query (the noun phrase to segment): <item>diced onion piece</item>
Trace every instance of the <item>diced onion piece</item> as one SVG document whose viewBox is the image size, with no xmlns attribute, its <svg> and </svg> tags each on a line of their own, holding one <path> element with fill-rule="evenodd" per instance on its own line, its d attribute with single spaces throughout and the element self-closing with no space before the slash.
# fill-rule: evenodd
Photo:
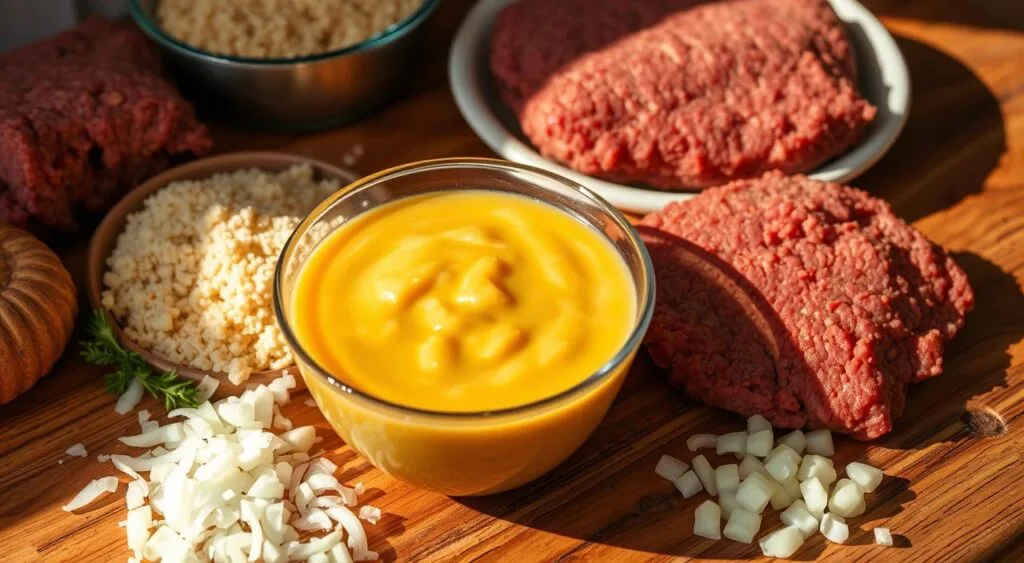
<svg viewBox="0 0 1024 563">
<path fill-rule="evenodd" d="M 148 431 L 147 425 L 150 421 L 150 414 L 147 409 L 143 409 L 138 412 L 138 419 L 141 431 L 144 432 Z"/>
<path fill-rule="evenodd" d="M 185 439 L 184 427 L 182 423 L 176 422 L 133 436 L 119 437 L 119 441 L 129 446 L 136 447 L 148 447 L 175 442 L 179 442 Z"/>
<path fill-rule="evenodd" d="M 720 491 L 718 503 L 723 517 L 727 519 L 734 510 L 738 509 L 742 510 L 744 508 L 737 502 L 735 491 Z"/>
<path fill-rule="evenodd" d="M 118 484 L 118 479 L 113 476 L 108 476 L 93 480 L 88 484 L 67 504 L 62 507 L 66 512 L 71 512 L 87 505 L 91 503 L 102 495 L 115 492 Z"/>
<path fill-rule="evenodd" d="M 365 531 L 357 517 L 351 511 L 344 507 L 337 507 L 326 510 L 332 519 L 340 523 L 348 535 L 347 544 L 352 550 L 353 559 L 357 561 L 364 560 L 372 560 L 377 558 L 377 554 L 369 550 Z"/>
<path fill-rule="evenodd" d="M 735 491 L 739 488 L 740 481 L 737 464 L 726 464 L 715 468 L 715 482 L 717 491 L 720 495 L 724 491 Z"/>
<path fill-rule="evenodd" d="M 803 456 L 797 476 L 797 478 L 801 481 L 811 478 L 817 478 L 823 485 L 828 486 L 835 482 L 837 477 L 832 460 L 818 455 L 811 454 Z"/>
<path fill-rule="evenodd" d="M 687 440 L 687 447 L 691 452 L 696 451 L 699 449 L 708 448 L 717 448 L 718 436 L 711 434 L 696 434 L 691 436 Z"/>
<path fill-rule="evenodd" d="M 791 557 L 805 541 L 801 531 L 795 527 L 791 526 L 787 526 L 762 538 L 759 542 L 762 552 L 766 557 L 786 558 Z"/>
<path fill-rule="evenodd" d="M 870 493 L 876 490 L 884 477 L 884 473 L 879 469 L 863 463 L 857 462 L 852 462 L 846 466 L 845 472 L 849 478 L 858 484 L 865 493 Z"/>
<path fill-rule="evenodd" d="M 255 421 L 263 428 L 270 428 L 272 424 L 273 414 L 273 407 L 275 403 L 275 397 L 271 391 L 264 385 L 260 385 L 253 389 L 246 390 L 239 398 L 241 402 L 251 404 L 253 407 Z"/>
<path fill-rule="evenodd" d="M 328 551 L 328 554 L 331 559 L 332 563 L 352 563 L 352 558 L 345 546 L 338 544 Z"/>
<path fill-rule="evenodd" d="M 884 527 L 875 527 L 873 531 L 875 539 L 875 543 L 882 546 L 893 546 L 893 539 L 890 530 Z"/>
<path fill-rule="evenodd" d="M 770 422 L 765 418 L 758 414 L 756 414 L 748 418 L 747 423 L 747 430 L 748 434 L 753 434 L 765 430 L 772 431 L 773 428 Z"/>
<path fill-rule="evenodd" d="M 127 543 L 129 548 L 134 554 L 136 558 L 140 559 L 143 557 L 142 552 L 145 545 L 150 536 L 150 530 L 153 526 L 152 509 L 148 506 L 140 506 L 128 511 L 126 522 Z"/>
<path fill-rule="evenodd" d="M 288 402 L 290 398 L 289 390 L 294 389 L 296 385 L 296 381 L 293 375 L 289 372 L 285 372 L 282 376 L 270 382 L 267 386 L 268 390 L 274 395 L 276 404 L 283 404 Z"/>
<path fill-rule="evenodd" d="M 767 429 L 748 434 L 745 447 L 746 454 L 759 457 L 765 457 L 770 453 L 773 447 L 773 433 L 771 429 Z"/>
<path fill-rule="evenodd" d="M 376 507 L 368 505 L 360 507 L 358 515 L 359 518 L 368 522 L 372 525 L 378 523 L 382 516 L 382 513 L 380 509 Z"/>
<path fill-rule="evenodd" d="M 693 470 L 688 471 L 674 482 L 675 486 L 684 497 L 688 499 L 700 492 L 703 488 L 700 479 Z"/>
<path fill-rule="evenodd" d="M 117 414 L 122 415 L 126 414 L 134 409 L 142 399 L 144 392 L 144 388 L 140 378 L 134 377 L 126 389 L 117 399 L 114 410 Z"/>
<path fill-rule="evenodd" d="M 764 510 L 770 500 L 773 490 L 771 485 L 768 479 L 758 473 L 753 473 L 742 482 L 736 492 L 737 501 L 748 511 L 759 514 Z"/>
<path fill-rule="evenodd" d="M 318 508 L 311 508 L 301 517 L 293 522 L 295 529 L 306 531 L 323 530 L 331 530 L 334 526 L 333 522 L 326 511 Z"/>
<path fill-rule="evenodd" d="M 295 451 L 308 452 L 311 447 L 316 436 L 314 426 L 303 426 L 280 434 L 279 436 L 289 447 L 284 451 Z"/>
<path fill-rule="evenodd" d="M 762 462 L 753 456 L 748 454 L 742 460 L 739 465 L 739 475 L 741 479 L 745 479 L 754 473 L 758 473 L 764 476 L 770 476 Z"/>
<path fill-rule="evenodd" d="M 828 493 L 825 487 L 815 478 L 811 478 L 801 483 L 800 488 L 809 513 L 820 519 L 828 504 Z"/>
<path fill-rule="evenodd" d="M 849 479 L 844 478 L 839 480 L 834 487 L 828 506 L 829 511 L 842 517 L 851 517 L 858 507 L 863 501 L 863 492 L 855 482 Z"/>
<path fill-rule="evenodd" d="M 824 456 L 834 456 L 834 448 L 831 430 L 826 429 L 819 429 L 806 433 L 806 453 Z"/>
<path fill-rule="evenodd" d="M 341 531 L 336 531 L 319 538 L 312 538 L 306 543 L 293 542 L 288 545 L 287 554 L 289 560 L 306 560 L 318 553 L 324 553 L 326 552 L 341 542 L 342 536 Z"/>
<path fill-rule="evenodd" d="M 717 496 L 717 488 L 715 482 L 715 474 L 711 465 L 703 455 L 697 455 L 692 461 L 693 469 L 696 473 L 704 489 L 712 496 Z"/>
<path fill-rule="evenodd" d="M 750 544 L 753 540 L 760 528 L 761 522 L 761 518 L 759 514 L 740 509 L 741 510 L 733 510 L 728 519 L 727 523 L 722 532 L 725 537 L 741 543 Z"/>
<path fill-rule="evenodd" d="M 866 503 L 863 497 L 858 504 L 850 513 L 847 517 L 857 517 L 863 515 L 866 510 Z"/>
<path fill-rule="evenodd" d="M 806 505 L 801 501 L 794 501 L 789 507 L 780 514 L 780 519 L 785 525 L 794 527 L 798 529 L 804 538 L 808 538 L 819 530 L 819 521 L 811 513 L 806 510 Z"/>
<path fill-rule="evenodd" d="M 82 443 L 76 443 L 69 447 L 65 450 L 65 454 L 76 457 L 86 457 L 88 454 L 86 449 Z"/>
<path fill-rule="evenodd" d="M 191 551 L 191 546 L 189 542 L 167 525 L 162 525 L 150 536 L 142 550 L 144 559 L 156 561 L 190 561 L 188 556 Z M 191 560 L 195 560 L 194 556 Z"/>
<path fill-rule="evenodd" d="M 128 483 L 125 499 L 127 508 L 130 511 L 143 506 L 146 494 L 144 491 L 145 481 L 141 480 L 137 480 Z"/>
<path fill-rule="evenodd" d="M 708 539 L 717 540 L 721 539 L 721 511 L 719 505 L 710 500 L 705 500 L 695 511 L 695 516 L 693 532 L 696 536 L 703 537 Z"/>
<path fill-rule="evenodd" d="M 770 478 L 769 483 L 772 488 L 772 494 L 770 500 L 770 504 L 774 510 L 782 510 L 790 506 L 795 499 L 799 497 L 799 494 L 795 497 L 790 494 L 790 489 L 783 484 Z M 791 481 L 785 483 L 796 482 L 793 478 Z M 797 492 L 799 491 L 797 482 Z"/>
<path fill-rule="evenodd" d="M 271 499 L 279 499 L 283 497 L 284 493 L 284 486 L 278 478 L 276 472 L 273 474 L 265 474 L 258 477 L 250 487 L 246 493 L 249 497 Z"/>
<path fill-rule="evenodd" d="M 256 422 L 254 406 L 250 403 L 238 402 L 221 402 L 216 405 L 216 412 L 222 420 L 228 424 L 237 428 L 246 429 L 258 429 L 260 425 Z"/>
<path fill-rule="evenodd" d="M 849 537 L 849 528 L 842 517 L 829 513 L 825 513 L 822 517 L 819 528 L 820 533 L 826 537 L 829 541 L 839 544 L 845 543 Z"/>
<path fill-rule="evenodd" d="M 796 477 L 799 467 L 799 456 L 789 455 L 793 451 L 783 445 L 776 449 L 766 458 L 764 466 L 768 473 L 776 480 L 781 482 Z"/>
<path fill-rule="evenodd" d="M 662 455 L 655 468 L 655 473 L 667 480 L 674 482 L 686 472 L 689 468 L 687 464 L 680 460 L 670 455 Z"/>
<path fill-rule="evenodd" d="M 201 381 L 197 385 L 197 399 L 199 403 L 204 403 L 214 395 L 220 384 L 220 381 L 208 375 L 204 375 Z"/>
<path fill-rule="evenodd" d="M 727 453 L 735 453 L 743 456 L 746 452 L 746 447 L 747 433 L 742 431 L 724 434 L 718 437 L 716 447 L 716 454 L 721 455 Z"/>
<path fill-rule="evenodd" d="M 798 454 L 803 454 L 806 446 L 806 438 L 804 433 L 799 430 L 795 430 L 783 436 L 779 441 L 779 444 L 784 444 L 793 450 Z"/>
</svg>

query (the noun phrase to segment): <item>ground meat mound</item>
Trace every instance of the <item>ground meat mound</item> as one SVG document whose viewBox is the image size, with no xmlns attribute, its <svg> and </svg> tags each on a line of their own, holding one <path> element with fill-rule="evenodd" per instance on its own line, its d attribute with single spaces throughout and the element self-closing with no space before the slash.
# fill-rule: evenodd
<svg viewBox="0 0 1024 563">
<path fill-rule="evenodd" d="M 157 51 L 131 23 L 91 19 L 78 27 L 50 39 L 0 56 L 0 220 L 36 230 L 74 230 L 78 213 L 102 211 L 140 181 L 166 168 L 175 159 L 207 152 L 211 145 L 206 129 L 196 121 L 192 109 L 163 77 Z"/>
<path fill-rule="evenodd" d="M 893 214 L 888 204 L 856 189 L 771 172 L 756 180 L 743 180 L 707 190 L 692 200 L 673 204 L 642 219 L 640 229 L 654 261 L 658 288 L 656 311 L 645 343 L 655 363 L 669 371 L 670 381 L 696 399 L 746 415 L 762 414 L 777 426 L 795 428 L 807 425 L 846 433 L 863 440 L 886 434 L 903 410 L 908 384 L 941 374 L 943 348 L 961 326 L 975 299 L 965 274 L 946 253 Z"/>
<path fill-rule="evenodd" d="M 836 15 L 825 0 L 659 0 L 645 3 L 631 0 L 521 0 L 501 13 L 492 36 L 490 65 L 500 93 L 517 114 L 524 133 L 542 153 L 584 173 L 618 181 L 641 182 L 664 189 L 701 188 L 778 169 L 789 173 L 808 172 L 858 142 L 877 110 L 856 93 L 853 50 Z"/>
</svg>

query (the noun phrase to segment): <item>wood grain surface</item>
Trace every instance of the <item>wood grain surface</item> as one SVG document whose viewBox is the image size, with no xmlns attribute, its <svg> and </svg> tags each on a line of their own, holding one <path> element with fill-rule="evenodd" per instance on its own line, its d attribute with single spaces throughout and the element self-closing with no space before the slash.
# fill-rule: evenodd
<svg viewBox="0 0 1024 563">
<path fill-rule="evenodd" d="M 1024 341 L 1024 2 L 1012 0 L 875 0 L 867 2 L 894 34 L 907 59 L 913 79 L 913 105 L 907 129 L 890 153 L 855 184 L 891 201 L 897 213 L 950 250 L 967 272 L 977 294 L 977 308 L 946 354 L 946 374 L 914 387 L 895 432 L 873 443 L 837 440 L 836 466 L 858 459 L 883 468 L 890 477 L 869 497 L 867 514 L 853 521 L 849 545 L 836 547 L 816 535 L 798 552 L 796 559 L 907 561 L 1024 561 Z M 375 470 L 341 443 L 302 394 L 284 411 L 298 423 L 318 425 L 331 458 L 343 467 L 343 481 L 362 480 L 387 516 L 369 530 L 372 545 L 386 560 L 485 561 L 744 559 L 759 557 L 758 547 L 691 537 L 693 513 L 700 497 L 686 501 L 652 471 L 662 452 L 689 458 L 684 437 L 699 431 L 722 432 L 742 428 L 737 416 L 687 402 L 641 359 L 604 423 L 582 449 L 549 475 L 518 490 L 487 498 L 453 499 L 411 488 Z M 28 393 L 0 409 L 0 561 L 120 561 L 129 557 L 119 522 L 126 515 L 121 495 L 113 495 L 73 515 L 59 509 L 90 479 L 114 473 L 94 455 L 121 451 L 115 437 L 136 431 L 135 417 L 118 417 L 101 384 L 102 369 L 84 364 L 78 357 L 78 334 L 55 370 Z M 215 126 L 219 151 L 275 147 L 337 163 L 354 144 L 364 145 L 366 154 L 354 168 L 363 173 L 418 159 L 449 156 L 491 155 L 459 116 L 446 85 L 445 64 L 452 35 L 471 2 L 446 0 L 432 22 L 423 61 L 407 93 L 386 110 L 351 126 L 304 136 L 254 134 Z M 81 290 L 84 286 L 85 237 L 55 245 Z M 897 548 L 871 546 L 874 526 L 888 526 L 896 536 Z M 89 458 L 70 458 L 62 452 L 77 441 L 86 444 Z M 148 398 L 142 406 L 162 415 L 160 404 Z M 762 531 L 780 526 L 771 512 Z"/>
</svg>

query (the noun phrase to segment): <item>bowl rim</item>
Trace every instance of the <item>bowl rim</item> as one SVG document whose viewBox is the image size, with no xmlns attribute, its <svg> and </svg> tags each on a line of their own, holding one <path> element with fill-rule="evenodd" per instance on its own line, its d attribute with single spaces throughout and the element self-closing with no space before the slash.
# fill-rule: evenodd
<svg viewBox="0 0 1024 563">
<path fill-rule="evenodd" d="M 370 50 L 391 43 L 420 26 L 440 5 L 441 0 L 423 0 L 419 7 L 403 19 L 359 42 L 329 51 L 296 57 L 259 58 L 218 54 L 192 46 L 177 39 L 165 32 L 159 24 L 148 16 L 139 4 L 141 0 L 129 0 L 129 12 L 132 18 L 145 34 L 160 45 L 184 55 L 222 66 L 270 68 L 279 67 L 288 67 L 296 64 L 313 63 Z"/>
<path fill-rule="evenodd" d="M 121 325 L 110 311 L 102 305 L 103 277 L 107 270 L 107 260 L 123 230 L 115 227 L 124 223 L 128 215 L 140 209 L 148 198 L 172 182 L 195 177 L 208 177 L 227 170 L 256 169 L 282 169 L 301 164 L 309 164 L 316 172 L 329 175 L 345 186 L 360 177 L 354 172 L 320 160 L 298 154 L 278 151 L 240 151 L 205 157 L 175 166 L 147 179 L 123 196 L 106 214 L 91 235 L 87 251 L 86 298 L 92 311 L 101 311 L 120 342 L 130 351 L 140 354 L 149 365 L 164 371 L 173 371 L 182 377 L 198 381 L 207 375 L 221 381 L 218 390 L 241 390 L 249 383 L 264 383 L 286 373 L 293 373 L 298 369 L 295 364 L 278 369 L 253 371 L 247 380 L 239 385 L 231 383 L 224 372 L 205 370 L 174 362 L 159 354 L 145 348 L 126 336 Z"/>
<path fill-rule="evenodd" d="M 540 154 L 533 145 L 517 136 L 494 111 L 495 103 L 492 99 L 490 70 L 485 58 L 488 51 L 491 27 L 502 10 L 515 0 L 491 0 L 479 2 L 470 10 L 457 31 L 449 53 L 448 67 L 449 85 L 457 107 L 467 124 L 485 144 L 503 158 L 545 168 L 592 188 L 621 209 L 638 213 L 657 212 L 670 202 L 691 199 L 701 190 L 669 191 L 616 182 L 578 172 L 561 163 Z M 880 110 L 865 135 L 857 144 L 805 174 L 813 179 L 829 182 L 846 183 L 863 174 L 887 153 L 900 135 L 909 117 L 911 100 L 911 80 L 905 59 L 893 37 L 875 15 L 857 0 L 827 0 L 845 27 L 851 43 L 856 47 L 862 46 L 850 33 L 852 25 L 859 26 L 868 49 L 856 51 L 855 56 L 872 62 L 877 71 L 872 73 L 871 81 L 886 92 L 877 99 L 867 98 Z"/>
<path fill-rule="evenodd" d="M 393 167 L 361 178 L 326 199 L 297 226 L 286 242 L 277 263 L 273 286 L 273 305 L 279 328 L 293 353 L 300 363 L 305 363 L 335 393 L 353 396 L 366 401 L 374 406 L 429 418 L 461 421 L 498 418 L 522 414 L 554 405 L 589 390 L 608 379 L 637 351 L 653 317 L 656 290 L 654 269 L 650 255 L 637 230 L 622 213 L 598 194 L 579 183 L 544 169 L 520 163 L 491 158 L 467 157 L 455 157 L 423 160 Z M 588 198 L 612 218 L 628 237 L 632 247 L 638 250 L 641 279 L 646 286 L 642 291 L 633 327 L 625 341 L 610 359 L 596 371 L 567 389 L 528 403 L 493 410 L 456 412 L 413 407 L 387 400 L 361 390 L 337 379 L 311 357 L 298 341 L 284 311 L 282 290 L 285 262 L 293 251 L 298 238 L 317 222 L 325 212 L 337 202 L 381 180 L 395 175 L 453 166 L 510 170 L 543 176 L 579 193 Z M 564 212 L 563 206 L 544 201 Z"/>
</svg>

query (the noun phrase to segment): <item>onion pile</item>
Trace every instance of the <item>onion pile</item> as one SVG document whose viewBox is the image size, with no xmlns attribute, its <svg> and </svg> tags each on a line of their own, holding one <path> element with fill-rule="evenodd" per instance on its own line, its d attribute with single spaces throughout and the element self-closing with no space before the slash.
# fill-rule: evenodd
<svg viewBox="0 0 1024 563">
<path fill-rule="evenodd" d="M 724 537 L 742 543 L 752 543 L 761 528 L 763 512 L 769 506 L 778 511 L 784 527 L 760 538 L 760 548 L 765 556 L 783 558 L 791 557 L 807 539 L 817 532 L 833 543 L 845 543 L 850 536 L 846 519 L 862 515 L 866 510 L 865 494 L 875 491 L 884 476 L 881 470 L 857 461 L 845 467 L 846 477 L 839 479 L 833 464 L 834 447 L 830 430 L 793 431 L 774 441 L 774 430 L 766 419 L 756 414 L 747 420 L 747 432 L 734 432 L 721 435 L 697 434 L 687 439 L 688 450 L 714 449 L 717 454 L 734 454 L 741 462 L 712 467 L 704 455 L 696 455 L 689 464 L 672 456 L 662 455 L 654 472 L 673 483 L 686 499 L 704 490 L 719 501 L 706 500 L 695 510 L 694 535 L 715 540 Z M 892 546 L 892 536 L 887 528 L 874 528 L 876 544 Z"/>
<path fill-rule="evenodd" d="M 285 377 L 214 403 L 205 402 L 196 408 L 180 408 L 167 413 L 170 419 L 183 419 L 161 426 L 144 411 L 139 413 L 141 434 L 119 438 L 128 447 L 153 448 L 139 456 L 111 455 L 108 460 L 131 479 L 125 495 L 129 515 L 121 525 L 126 529 L 128 545 L 136 561 L 190 562 L 195 561 L 264 562 L 307 561 L 322 563 L 376 560 L 378 555 L 369 549 L 361 519 L 375 524 L 381 517 L 380 509 L 365 505 L 353 513 L 362 484 L 349 489 L 335 478 L 337 466 L 327 459 L 308 454 L 316 438 L 313 426 L 296 427 L 280 413 L 278 405 L 285 403 L 296 381 L 290 374 Z M 94 480 L 63 509 L 73 511 L 116 489 L 119 481 L 113 476 Z"/>
</svg>

